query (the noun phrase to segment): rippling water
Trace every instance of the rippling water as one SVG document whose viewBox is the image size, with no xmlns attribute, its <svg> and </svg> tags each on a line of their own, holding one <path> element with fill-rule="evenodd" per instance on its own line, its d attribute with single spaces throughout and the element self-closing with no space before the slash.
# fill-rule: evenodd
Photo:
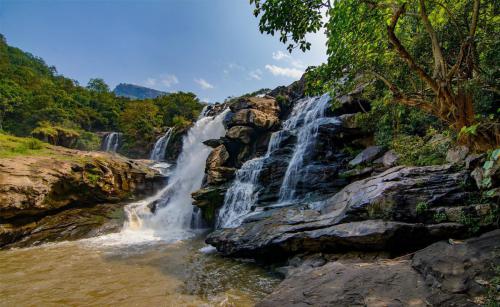
<svg viewBox="0 0 500 307">
<path fill-rule="evenodd" d="M 220 257 L 205 246 L 199 238 L 171 244 L 156 243 L 143 245 L 109 246 L 104 245 L 95 240 L 86 240 L 53 244 L 30 248 L 0 251 L 0 306 L 58 306 L 62 305 L 83 306 L 244 306 L 250 306 L 263 297 L 277 284 L 277 280 L 261 268 L 253 264 Z"/>
</svg>

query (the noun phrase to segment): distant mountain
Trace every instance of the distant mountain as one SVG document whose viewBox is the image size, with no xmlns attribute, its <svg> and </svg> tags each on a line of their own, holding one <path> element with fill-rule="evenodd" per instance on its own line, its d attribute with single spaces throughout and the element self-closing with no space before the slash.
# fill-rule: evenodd
<svg viewBox="0 0 500 307">
<path fill-rule="evenodd" d="M 130 84 L 122 83 L 117 85 L 113 92 L 118 96 L 126 97 L 136 99 L 150 99 L 165 95 L 168 95 L 168 93 L 149 88 L 141 86 Z"/>
</svg>

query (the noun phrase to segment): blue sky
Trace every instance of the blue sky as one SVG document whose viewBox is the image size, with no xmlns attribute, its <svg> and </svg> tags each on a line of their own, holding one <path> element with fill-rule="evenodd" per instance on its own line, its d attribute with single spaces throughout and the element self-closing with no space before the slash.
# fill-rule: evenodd
<svg viewBox="0 0 500 307">
<path fill-rule="evenodd" d="M 50 65 L 54 65 L 61 74 L 85 84 L 93 77 L 103 78 L 112 88 L 122 82 L 142 85 L 165 91 L 193 91 L 203 100 L 211 102 L 263 88 L 289 84 L 298 78 L 305 67 L 326 61 L 324 34 L 311 35 L 312 49 L 306 53 L 295 51 L 290 55 L 276 37 L 267 36 L 258 32 L 258 20 L 254 17 L 248 0 L 0 0 L 0 32 L 6 36 L 8 43 L 41 57 Z"/>
</svg>

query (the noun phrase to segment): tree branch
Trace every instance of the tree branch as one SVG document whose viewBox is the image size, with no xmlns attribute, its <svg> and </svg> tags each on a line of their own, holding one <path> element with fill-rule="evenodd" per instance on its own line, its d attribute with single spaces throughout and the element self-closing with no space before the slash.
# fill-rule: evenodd
<svg viewBox="0 0 500 307">
<path fill-rule="evenodd" d="M 435 74 L 439 76 L 443 79 L 448 75 L 447 70 L 447 65 L 442 52 L 437 35 L 426 13 L 425 0 L 419 0 L 420 11 L 420 15 L 425 28 L 430 37 L 432 46 L 432 50 L 434 58 L 435 66 Z"/>
<path fill-rule="evenodd" d="M 435 109 L 432 104 L 425 100 L 420 98 L 410 97 L 404 94 L 396 85 L 391 82 L 386 78 L 380 74 L 374 71 L 369 71 L 370 74 L 372 74 L 386 85 L 392 93 L 395 100 L 399 103 L 408 106 L 417 107 L 431 114 L 435 114 Z"/>
<path fill-rule="evenodd" d="M 472 19 L 469 34 L 469 36 L 462 42 L 459 54 L 456 62 L 449 72 L 447 77 L 449 83 L 455 74 L 456 74 L 463 62 L 466 51 L 471 52 L 470 47 L 473 46 L 475 33 L 477 29 L 478 20 L 479 18 L 480 0 L 474 0 Z"/>
<path fill-rule="evenodd" d="M 396 50 L 403 60 L 405 60 L 410 69 L 417 73 L 417 74 L 427 85 L 433 89 L 436 94 L 438 94 L 440 90 L 439 85 L 417 64 L 413 58 L 405 48 L 395 34 L 395 28 L 401 15 L 405 13 L 405 5 L 403 4 L 395 10 L 391 19 L 390 23 L 387 27 L 388 36 L 389 40 L 392 45 Z"/>
<path fill-rule="evenodd" d="M 480 4 L 480 0 L 475 0 L 474 3 L 472 19 L 470 31 L 469 36 L 474 38 L 477 27 L 479 16 Z"/>
</svg>

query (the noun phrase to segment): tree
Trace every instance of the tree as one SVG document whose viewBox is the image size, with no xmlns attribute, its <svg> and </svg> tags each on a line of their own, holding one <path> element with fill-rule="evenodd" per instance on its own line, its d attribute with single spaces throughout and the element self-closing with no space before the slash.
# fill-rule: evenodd
<svg viewBox="0 0 500 307">
<path fill-rule="evenodd" d="M 308 47 L 305 34 L 317 31 L 325 24 L 328 41 L 329 63 L 311 71 L 311 80 L 319 80 L 329 88 L 352 86 L 361 81 L 370 82 L 375 79 L 383 83 L 392 94 L 394 103 L 418 108 L 437 117 L 457 132 L 472 131 L 473 135 L 463 139 L 481 150 L 500 145 L 500 126 L 496 117 L 493 121 L 477 114 L 478 101 L 487 96 L 492 98 L 487 103 L 492 109 L 498 101 L 498 67 L 492 69 L 489 65 L 498 65 L 499 51 L 498 35 L 500 23 L 497 14 L 499 8 L 495 1 L 465 0 L 349 0 L 324 1 L 250 0 L 255 6 L 255 15 L 260 17 L 260 31 L 272 34 L 279 33 L 281 42 L 287 43 L 290 39 L 289 51 L 295 46 Z M 328 18 L 323 25 L 322 13 Z"/>
<path fill-rule="evenodd" d="M 158 117 L 159 109 L 151 100 L 145 100 L 143 101 L 135 101 L 131 102 L 125 107 L 124 111 L 120 114 L 119 121 L 120 130 L 124 133 L 129 144 L 134 144 L 138 146 L 145 146 L 155 140 L 155 128 L 159 126 L 159 115 Z"/>
<path fill-rule="evenodd" d="M 14 82 L 5 81 L 0 79 L 0 131 L 3 130 L 3 125 L 4 119 L 6 115 L 14 110 L 16 106 L 20 104 L 23 100 L 23 90 L 18 87 Z"/>
<path fill-rule="evenodd" d="M 105 82 L 103 79 L 97 78 L 92 78 L 94 79 L 90 79 L 88 83 L 87 88 L 88 89 L 95 92 L 100 93 L 107 93 L 110 91 L 109 87 Z"/>
</svg>

